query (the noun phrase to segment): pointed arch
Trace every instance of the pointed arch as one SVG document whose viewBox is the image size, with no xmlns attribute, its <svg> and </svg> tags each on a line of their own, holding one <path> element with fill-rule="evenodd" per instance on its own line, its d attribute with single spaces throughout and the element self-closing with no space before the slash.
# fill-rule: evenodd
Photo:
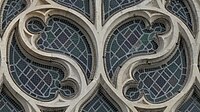
<svg viewBox="0 0 200 112">
<path fill-rule="evenodd" d="M 99 87 L 99 88 L 95 94 L 83 105 L 80 111 L 83 112 L 122 112 L 122 111 L 115 101 L 113 100 L 112 99 L 105 91 L 102 87 Z"/>
</svg>

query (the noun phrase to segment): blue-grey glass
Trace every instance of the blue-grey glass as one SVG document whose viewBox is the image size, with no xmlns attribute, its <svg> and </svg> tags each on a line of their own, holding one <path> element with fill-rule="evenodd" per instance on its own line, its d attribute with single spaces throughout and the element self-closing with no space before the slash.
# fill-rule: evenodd
<svg viewBox="0 0 200 112">
<path fill-rule="evenodd" d="M 135 19 L 121 25 L 111 34 L 110 39 L 109 39 L 107 44 L 105 57 L 106 63 L 106 68 L 109 79 L 110 77 L 113 81 L 117 73 L 116 71 L 121 67 L 123 63 L 132 57 L 137 55 L 140 54 L 148 54 L 154 52 L 158 47 L 157 43 L 154 41 L 157 33 L 161 33 L 166 31 L 165 25 L 161 23 L 154 23 L 152 26 L 152 28 L 147 28 L 145 25 L 144 21 L 141 19 Z"/>
<path fill-rule="evenodd" d="M 83 107 L 82 112 L 119 112 L 121 111 L 117 109 L 111 102 L 112 101 L 109 101 L 103 93 L 99 92 L 98 92 L 94 98 L 90 101 Z"/>
<path fill-rule="evenodd" d="M 25 112 L 24 108 L 22 106 L 19 102 L 17 102 L 13 99 L 3 90 L 2 90 L 0 94 L 0 112 Z"/>
<path fill-rule="evenodd" d="M 1 26 L 2 30 L 6 30 L 5 29 L 12 19 L 13 19 L 19 14 L 26 8 L 27 4 L 26 0 L 4 0 L 4 5 L 2 6 L 5 6 L 1 8 L 2 10 L 1 15 L 2 13 Z"/>
<path fill-rule="evenodd" d="M 52 0 L 55 2 L 61 5 L 71 8 L 75 9 L 79 11 L 84 15 L 89 18 L 91 18 L 91 15 L 92 17 L 90 10 L 91 10 L 90 7 L 91 9 L 90 4 L 91 0 Z M 93 0 L 92 1 L 93 3 Z"/>
<path fill-rule="evenodd" d="M 44 30 L 45 27 L 43 21 L 41 19 L 34 17 L 35 18 L 31 18 L 28 22 L 27 24 L 27 28 L 30 32 L 34 33 L 38 33 Z"/>
<path fill-rule="evenodd" d="M 60 69 L 56 67 L 51 66 L 38 63 L 29 58 L 23 54 L 17 42 L 16 43 L 16 38 L 14 35 L 10 46 L 9 57 L 9 68 L 12 78 L 18 86 L 21 89 L 27 94 L 32 97 L 43 101 L 49 101 L 55 98 L 57 94 L 58 90 L 63 96 L 67 97 L 71 97 L 75 95 L 75 92 L 73 88 L 68 86 L 72 86 L 70 85 L 64 85 L 63 86 L 62 81 L 64 77 L 64 72 Z"/>
<path fill-rule="evenodd" d="M 179 17 L 191 30 L 193 30 L 193 26 L 190 13 L 188 7 L 186 7 L 187 0 L 185 0 L 185 3 L 184 0 L 170 0 L 170 1 L 167 5 L 166 7 L 167 9 L 168 10 L 173 14 Z"/>
<path fill-rule="evenodd" d="M 115 13 L 127 7 L 133 6 L 138 4 L 144 0 L 103 0 L 103 4 L 104 12 L 103 17 L 104 15 L 104 20 L 105 20 L 111 16 Z"/>
<path fill-rule="evenodd" d="M 182 104 L 181 105 L 178 109 L 178 111 L 176 112 L 200 112 L 200 100 L 197 94 L 195 92 L 187 101 Z"/>
<path fill-rule="evenodd" d="M 153 103 L 158 103 L 163 102 L 171 98 L 180 92 L 184 86 L 187 79 L 187 70 L 188 72 L 187 63 L 186 50 L 184 46 L 183 45 L 184 41 L 181 41 L 179 46 L 177 46 L 175 53 L 168 61 L 159 66 L 158 66 L 151 68 L 144 68 L 144 67 L 136 71 L 133 75 L 134 79 L 138 82 L 136 87 L 127 89 L 125 93 L 125 97 L 130 100 L 138 100 L 141 96 L 143 91 L 145 98 L 146 96 L 147 100 Z"/>
<path fill-rule="evenodd" d="M 58 52 L 69 56 L 73 59 L 78 62 L 78 63 L 82 69 L 85 75 L 86 79 L 90 80 L 92 72 L 93 66 L 93 62 L 92 57 L 93 59 L 93 53 L 87 39 L 85 38 L 87 38 L 79 28 L 67 20 L 66 18 L 58 16 L 52 16 L 48 21 L 45 30 L 41 33 L 39 38 L 37 42 L 37 45 L 39 49 L 50 52 Z"/>
</svg>

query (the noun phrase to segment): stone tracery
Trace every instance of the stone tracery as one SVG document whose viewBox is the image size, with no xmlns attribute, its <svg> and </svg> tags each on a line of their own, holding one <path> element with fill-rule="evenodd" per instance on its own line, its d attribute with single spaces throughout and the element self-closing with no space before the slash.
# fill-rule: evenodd
<svg viewBox="0 0 200 112">
<path fill-rule="evenodd" d="M 199 74 L 193 61 L 196 55 L 193 51 L 195 49 L 199 51 L 198 44 L 188 30 L 197 30 L 195 24 L 196 20 L 192 16 L 193 11 L 190 6 L 179 0 L 171 0 L 168 2 L 163 1 L 141 0 L 104 0 L 98 1 L 80 0 L 16 0 L 12 1 L 8 0 L 7 2 L 0 2 L 2 6 L 1 15 L 1 36 L 2 40 L 0 42 L 2 54 L 2 71 L 3 83 L 7 83 L 8 88 L 18 88 L 13 90 L 20 94 L 22 98 L 30 102 L 25 101 L 23 106 L 30 106 L 32 111 L 36 111 L 40 110 L 46 112 L 51 111 L 65 111 L 67 112 L 80 111 L 86 112 L 91 111 L 109 111 L 113 112 L 118 111 L 128 112 L 132 111 L 161 110 L 166 112 L 174 110 L 183 111 L 183 106 L 190 110 L 187 102 L 192 102 L 194 109 L 198 108 L 200 103 L 197 97 L 194 95 L 180 107 L 172 107 L 170 103 L 177 103 L 181 98 L 185 98 L 184 94 L 188 93 L 193 86 L 189 86 L 194 83 L 195 78 L 199 80 L 196 74 Z M 14 18 L 18 17 L 17 21 L 7 28 Z M 162 19 L 171 13 L 175 15 L 166 19 Z M 189 28 L 185 28 L 180 22 L 186 24 Z M 99 83 L 106 83 L 99 89 Z M 30 4 L 35 6 L 26 10 Z M 175 17 L 176 16 L 182 21 L 176 21 Z M 179 33 L 183 34 L 180 41 Z M 102 6 L 100 9 L 94 6 Z M 50 105 L 45 105 L 46 101 Z M 91 41 L 92 37 L 95 41 Z M 86 94 L 90 94 L 91 98 Z M 87 17 L 91 22 L 88 22 Z M 67 67 L 67 70 L 62 69 Z M 69 10 L 76 10 L 74 12 Z M 138 11 L 143 12 L 139 14 Z M 110 26 L 107 25 L 112 22 Z M 68 8 L 58 6 L 64 6 Z M 0 105 L 0 108 L 4 107 Z"/>
</svg>

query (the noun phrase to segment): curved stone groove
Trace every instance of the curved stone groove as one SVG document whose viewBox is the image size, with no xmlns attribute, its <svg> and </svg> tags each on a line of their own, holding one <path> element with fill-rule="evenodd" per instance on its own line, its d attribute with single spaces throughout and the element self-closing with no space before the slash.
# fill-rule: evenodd
<svg viewBox="0 0 200 112">
<path fill-rule="evenodd" d="M 103 11 L 104 20 L 106 20 L 110 17 L 115 13 L 127 7 L 133 6 L 138 4 L 144 0 L 103 0 L 103 5 L 104 13 Z"/>
<path fill-rule="evenodd" d="M 95 18 L 92 16 L 94 16 L 92 12 L 90 12 L 94 10 L 90 8 L 94 8 L 95 7 L 90 5 L 94 5 L 93 0 L 52 0 L 55 2 L 59 4 L 67 7 L 72 8 L 79 11 L 80 12 L 88 18 Z"/>
<path fill-rule="evenodd" d="M 181 105 L 177 110 L 177 112 L 200 112 L 200 100 L 199 96 L 195 93 L 193 93 L 193 94 L 186 102 L 185 100 L 183 104 L 181 104 Z"/>
<path fill-rule="evenodd" d="M 20 49 L 18 44 L 16 41 L 16 36 L 14 35 L 10 46 L 9 57 L 8 56 L 9 64 L 8 62 L 10 73 L 12 78 L 21 90 L 22 90 L 27 94 L 32 97 L 43 101 L 48 101 L 52 100 L 57 96 L 57 92 L 59 92 L 65 97 L 71 97 L 75 95 L 75 91 L 73 87 L 70 86 L 72 85 L 63 85 L 61 81 L 64 77 L 64 72 L 60 69 L 56 67 L 51 66 L 38 63 L 34 61 L 33 61 L 25 56 Z"/>
<path fill-rule="evenodd" d="M 44 31 L 42 31 L 39 38 L 37 42 L 36 42 L 39 49 L 49 52 L 58 52 L 69 56 L 78 62 L 84 73 L 87 80 L 87 81 L 91 80 L 93 76 L 92 77 L 94 67 L 93 64 L 93 60 L 94 54 L 92 50 L 91 46 L 88 41 L 86 36 L 83 33 L 81 29 L 80 29 L 65 18 L 64 17 L 56 16 L 51 16 L 48 21 Z"/>
<path fill-rule="evenodd" d="M 130 100 L 137 100 L 142 96 L 142 92 L 144 95 L 149 102 L 156 103 L 160 103 L 170 99 L 180 92 L 184 86 L 187 79 L 188 67 L 187 63 L 186 49 L 183 41 L 181 41 L 179 47 L 177 47 L 175 53 L 171 59 L 159 66 L 151 68 L 142 68 L 136 71 L 133 75 L 134 79 L 137 81 L 137 85 L 131 87 L 125 91 L 125 97 Z"/>
<path fill-rule="evenodd" d="M 190 9 L 188 9 L 187 5 L 186 7 L 186 2 L 189 6 L 189 4 L 187 0 L 169 0 L 169 2 L 166 6 L 167 10 L 171 12 L 173 14 L 180 18 L 190 29 L 190 30 L 194 30 L 193 27 L 192 18 L 189 10 L 193 11 Z"/>
<path fill-rule="evenodd" d="M 2 16 L 1 23 L 1 29 L 4 30 L 5 30 L 5 29 L 8 25 L 12 19 L 13 19 L 24 10 L 25 10 L 26 6 L 27 8 L 27 4 L 26 0 L 4 0 L 4 4 L 2 6 L 1 11 L 2 9 L 1 14 L 1 18 Z"/>
<path fill-rule="evenodd" d="M 0 112 L 25 112 L 25 111 L 22 105 L 15 99 L 14 98 L 13 96 L 10 96 L 11 94 L 4 86 L 0 94 Z"/>
<path fill-rule="evenodd" d="M 137 55 L 140 54 L 149 54 L 155 52 L 158 47 L 157 43 L 153 40 L 156 38 L 156 34 L 159 33 L 165 32 L 166 30 L 165 25 L 161 23 L 154 23 L 152 26 L 152 28 L 146 28 L 144 21 L 141 19 L 135 19 L 121 25 L 111 34 L 111 38 L 108 40 L 106 49 L 105 50 L 105 60 L 107 73 L 108 77 L 112 79 L 113 81 L 113 77 L 117 77 L 114 75 L 117 74 L 116 72 L 120 67 L 126 61 L 132 57 Z"/>
<path fill-rule="evenodd" d="M 101 91 L 103 90 L 99 90 L 94 97 L 90 100 L 87 101 L 90 101 L 86 103 L 82 109 L 81 112 L 122 112 L 120 108 L 113 100 L 111 102 L 111 98 L 107 98 L 107 96 L 103 94 L 107 94 Z M 114 102 L 115 104 L 112 103 Z"/>
</svg>

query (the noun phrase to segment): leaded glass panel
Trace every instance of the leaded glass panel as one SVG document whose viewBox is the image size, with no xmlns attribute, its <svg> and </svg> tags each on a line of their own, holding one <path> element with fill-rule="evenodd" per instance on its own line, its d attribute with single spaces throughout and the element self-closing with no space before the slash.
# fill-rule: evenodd
<svg viewBox="0 0 200 112">
<path fill-rule="evenodd" d="M 152 28 L 147 28 L 145 25 L 144 21 L 141 19 L 135 19 L 133 20 L 132 20 L 123 24 L 114 30 L 114 32 L 110 35 L 110 39 L 109 39 L 107 44 L 105 57 L 106 67 L 107 73 L 109 78 L 113 79 L 117 73 L 115 72 L 121 67 L 123 63 L 132 57 L 141 54 L 147 54 L 155 52 L 158 47 L 158 44 L 154 41 L 157 33 L 162 33 L 166 31 L 165 25 L 164 24 L 159 22 L 152 25 Z"/>
<path fill-rule="evenodd" d="M 9 97 L 10 93 L 8 91 L 7 89 L 3 88 L 3 89 L 0 94 L 0 112 L 25 112 L 25 111 L 21 104 L 13 99 L 13 97 L 12 99 L 10 95 Z M 9 94 L 8 96 L 8 92 Z"/>
<path fill-rule="evenodd" d="M 200 26 L 199 22 L 200 15 L 199 11 L 200 4 L 199 0 L 0 0 L 0 78 L 0 112 L 95 112 L 168 112 L 172 111 L 179 112 L 200 112 L 200 102 L 199 91 L 193 91 L 193 85 L 200 86 L 200 65 L 200 58 L 199 54 L 200 50 Z"/>
<path fill-rule="evenodd" d="M 91 100 L 85 105 L 81 111 L 84 112 L 121 112 L 121 110 L 120 110 L 112 104 L 111 100 L 110 100 L 105 96 L 103 92 L 99 91 L 92 100 Z"/>
<path fill-rule="evenodd" d="M 2 10 L 1 13 L 2 17 L 1 15 L 2 19 L 1 17 L 1 29 L 4 30 L 5 30 L 5 29 L 12 19 L 13 19 L 26 8 L 27 4 L 26 0 L 4 0 L 4 6 L 0 9 Z"/>
<path fill-rule="evenodd" d="M 137 85 L 129 88 L 125 93 L 125 97 L 130 100 L 135 101 L 133 100 L 138 100 L 141 96 L 142 92 L 144 92 L 144 94 L 148 101 L 152 102 L 153 103 L 158 103 L 163 102 L 171 98 L 180 92 L 184 86 L 188 76 L 187 75 L 188 69 L 186 51 L 183 41 L 181 41 L 180 45 L 176 49 L 175 53 L 171 59 L 159 66 L 158 66 L 151 68 L 144 68 L 144 67 L 136 71 L 133 75 L 134 79 L 137 81 Z"/>
<path fill-rule="evenodd" d="M 169 0 L 169 2 L 166 7 L 169 11 L 180 18 L 191 30 L 193 30 L 193 26 L 190 12 L 187 6 L 186 7 L 186 2 L 188 6 L 190 4 L 186 1 L 188 0 Z"/>
<path fill-rule="evenodd" d="M 78 62 L 78 63 L 81 67 L 84 73 L 87 80 L 87 81 L 92 79 L 93 69 L 94 69 L 93 60 L 94 55 L 90 43 L 89 45 L 88 37 L 85 35 L 83 33 L 80 29 L 65 18 L 60 16 L 54 16 L 50 18 L 49 19 L 46 26 L 44 31 L 42 31 L 39 38 L 36 43 L 39 49 L 42 50 L 49 52 L 56 52 L 61 53 L 65 55 L 69 56 Z"/>
<path fill-rule="evenodd" d="M 77 10 L 81 12 L 82 14 L 91 19 L 92 17 L 93 16 L 94 16 L 92 12 L 90 11 L 94 11 L 90 9 L 94 7 L 92 6 L 94 1 L 92 0 L 52 0 L 55 2 L 61 5 L 66 6 L 70 8 L 72 8 Z"/>
<path fill-rule="evenodd" d="M 103 0 L 103 5 L 104 11 L 103 15 L 105 20 L 111 16 L 115 13 L 127 7 L 133 6 L 143 1 L 144 0 Z"/>
<path fill-rule="evenodd" d="M 64 72 L 60 69 L 59 68 L 43 64 L 33 61 L 34 58 L 32 59 L 27 58 L 22 52 L 17 42 L 16 37 L 15 35 L 14 35 L 11 43 L 9 55 L 9 69 L 12 77 L 15 82 L 19 87 L 21 89 L 27 94 L 32 97 L 36 99 L 39 99 L 44 101 L 48 101 L 54 99 L 57 95 L 58 90 L 60 92 L 62 96 L 67 97 L 71 97 L 75 95 L 75 91 L 73 87 L 70 86 L 72 85 L 66 85 L 62 84 L 62 81 L 64 77 Z"/>
<path fill-rule="evenodd" d="M 200 100 L 197 94 L 195 93 L 186 101 L 178 108 L 177 112 L 200 112 Z"/>
</svg>

